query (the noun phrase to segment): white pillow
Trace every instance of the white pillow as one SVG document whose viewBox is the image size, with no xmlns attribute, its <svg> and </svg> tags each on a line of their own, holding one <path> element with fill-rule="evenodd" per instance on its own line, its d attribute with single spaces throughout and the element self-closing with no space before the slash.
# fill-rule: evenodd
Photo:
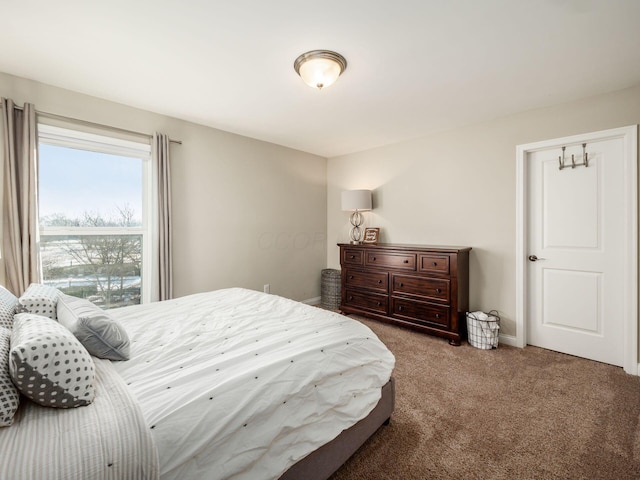
<svg viewBox="0 0 640 480">
<path fill-rule="evenodd" d="M 19 402 L 19 393 L 12 381 L 9 368 L 9 357 L 11 330 L 6 328 L 0 327 L 0 427 L 10 426 L 13 422 L 13 418 L 18 408 Z"/>
<path fill-rule="evenodd" d="M 56 310 L 57 300 L 61 292 L 56 288 L 41 284 L 31 284 L 19 299 L 19 304 L 23 306 L 29 313 L 40 315 L 56 320 Z"/>
<path fill-rule="evenodd" d="M 13 317 L 15 313 L 16 307 L 18 303 L 18 298 L 9 291 L 4 287 L 0 285 L 0 327 L 11 329 L 13 325 Z"/>
<path fill-rule="evenodd" d="M 60 293 L 57 306 L 57 315 L 58 321 L 72 332 L 92 355 L 111 360 L 129 360 L 130 341 L 126 331 L 119 322 L 114 319 L 109 313 L 87 300 Z"/>
<path fill-rule="evenodd" d="M 67 408 L 88 405 L 93 401 L 95 395 L 94 390 L 95 367 L 91 356 L 78 340 L 62 325 L 48 318 L 30 313 L 19 313 L 14 316 L 14 326 L 11 334 L 10 367 L 11 378 L 21 393 L 40 405 L 59 408 Z"/>
</svg>

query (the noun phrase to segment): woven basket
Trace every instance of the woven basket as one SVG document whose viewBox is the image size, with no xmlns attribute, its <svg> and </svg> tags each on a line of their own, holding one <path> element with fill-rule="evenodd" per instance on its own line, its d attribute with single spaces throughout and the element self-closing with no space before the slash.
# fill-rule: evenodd
<svg viewBox="0 0 640 480">
<path fill-rule="evenodd" d="M 340 270 L 330 269 L 323 269 L 321 272 L 321 306 L 326 309 L 333 310 L 338 310 L 341 302 L 341 274 Z"/>
</svg>

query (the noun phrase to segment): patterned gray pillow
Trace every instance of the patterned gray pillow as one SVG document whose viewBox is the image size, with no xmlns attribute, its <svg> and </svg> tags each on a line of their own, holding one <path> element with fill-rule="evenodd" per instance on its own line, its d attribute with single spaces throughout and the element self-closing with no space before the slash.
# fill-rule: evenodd
<svg viewBox="0 0 640 480">
<path fill-rule="evenodd" d="M 10 426 L 13 422 L 13 418 L 18 407 L 19 403 L 19 393 L 11 379 L 9 368 L 9 357 L 11 330 L 6 328 L 0 327 L 0 427 Z"/>
<path fill-rule="evenodd" d="M 61 292 L 56 288 L 41 284 L 30 284 L 26 291 L 24 293 L 19 299 L 19 304 L 26 308 L 26 310 L 30 313 L 41 315 L 55 320 L 57 319 L 56 312 L 57 299 Z"/>
<path fill-rule="evenodd" d="M 29 313 L 15 314 L 11 337 L 10 368 L 11 377 L 21 393 L 40 405 L 59 408 L 67 408 L 89 405 L 94 399 L 94 378 L 95 367 L 91 356 L 78 340 L 62 325 L 48 318 Z"/>
<path fill-rule="evenodd" d="M 72 332 L 93 356 L 113 360 L 129 360 L 130 343 L 128 335 L 124 327 L 107 312 L 91 302 L 87 300 L 71 296 L 61 293 L 57 305 L 57 313 L 58 321 Z"/>
<path fill-rule="evenodd" d="M 0 327 L 3 327 L 11 329 L 13 325 L 13 318 L 16 308 L 18 304 L 18 298 L 9 291 L 4 287 L 0 285 Z"/>
</svg>

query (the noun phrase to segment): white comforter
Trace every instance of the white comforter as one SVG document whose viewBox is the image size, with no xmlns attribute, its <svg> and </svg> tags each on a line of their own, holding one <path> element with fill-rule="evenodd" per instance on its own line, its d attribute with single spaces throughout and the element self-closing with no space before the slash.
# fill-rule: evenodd
<svg viewBox="0 0 640 480">
<path fill-rule="evenodd" d="M 139 402 L 159 450 L 160 474 L 163 479 L 276 479 L 292 465 L 366 416 L 379 400 L 381 387 L 389 380 L 395 361 L 393 356 L 368 327 L 346 317 L 275 296 L 242 289 L 226 289 L 158 303 L 120 309 L 113 312 L 126 328 L 132 340 L 132 359 L 113 363 Z"/>
</svg>

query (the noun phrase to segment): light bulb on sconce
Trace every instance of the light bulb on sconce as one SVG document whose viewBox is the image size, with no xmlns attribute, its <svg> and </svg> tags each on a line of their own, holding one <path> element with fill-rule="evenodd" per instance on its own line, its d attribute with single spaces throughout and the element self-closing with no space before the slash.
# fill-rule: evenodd
<svg viewBox="0 0 640 480">
<path fill-rule="evenodd" d="M 363 222 L 363 217 L 361 212 L 372 210 L 372 196 L 370 190 L 351 190 L 342 192 L 342 210 L 354 212 L 350 215 L 350 222 L 353 226 L 350 232 L 351 244 L 359 244 L 362 240 L 362 231 L 361 226 Z"/>
</svg>

